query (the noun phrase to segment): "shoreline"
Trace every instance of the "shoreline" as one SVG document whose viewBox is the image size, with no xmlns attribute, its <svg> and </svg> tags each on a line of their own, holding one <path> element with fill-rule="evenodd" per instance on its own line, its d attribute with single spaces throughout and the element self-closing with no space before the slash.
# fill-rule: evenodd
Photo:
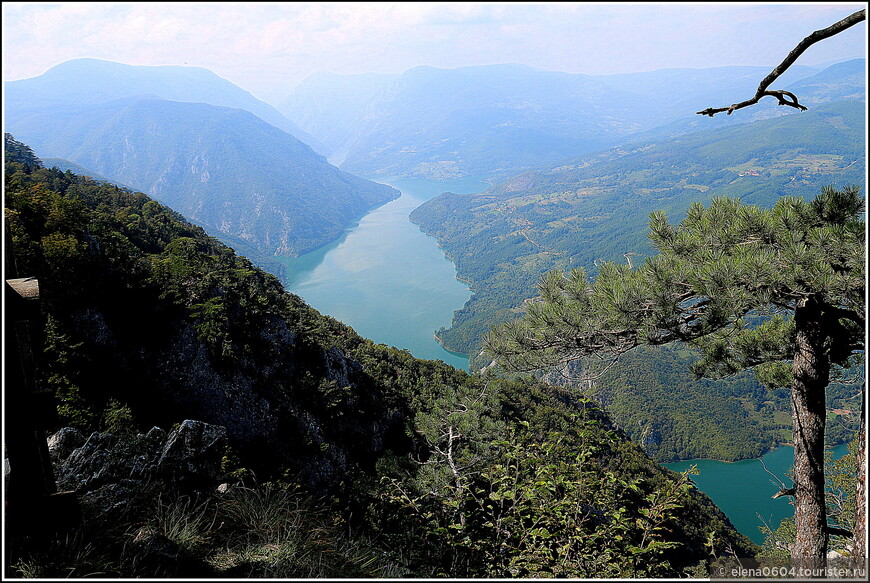
<svg viewBox="0 0 870 583">
<path fill-rule="evenodd" d="M 441 348 L 452 355 L 463 358 L 468 359 L 470 358 L 468 354 L 452 350 L 446 347 L 441 339 L 437 333 L 433 333 L 433 337 Z"/>
<path fill-rule="evenodd" d="M 759 460 L 764 456 L 777 450 L 783 447 L 794 447 L 794 444 L 790 442 L 782 442 L 768 448 L 761 456 L 750 458 L 744 458 L 737 460 L 725 460 L 713 458 L 690 458 L 667 462 L 658 462 L 662 467 L 672 464 L 676 464 L 685 462 L 700 461 L 711 461 L 723 463 L 728 463 L 732 464 L 744 461 Z M 825 446 L 825 450 L 830 450 L 842 446 L 848 446 L 848 441 L 830 446 Z"/>
</svg>

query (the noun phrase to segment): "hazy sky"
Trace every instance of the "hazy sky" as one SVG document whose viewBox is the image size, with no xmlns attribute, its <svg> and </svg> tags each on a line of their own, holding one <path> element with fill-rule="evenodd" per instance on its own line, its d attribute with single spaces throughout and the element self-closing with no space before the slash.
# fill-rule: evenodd
<svg viewBox="0 0 870 583">
<path fill-rule="evenodd" d="M 282 99 L 295 84 L 318 70 L 340 73 L 384 72 L 398 73 L 420 64 L 452 69 L 459 66 L 514 62 L 548 70 L 593 74 L 646 71 L 664 68 L 739 65 L 776 66 L 809 32 L 826 27 L 863 7 L 867 3 L 473 3 L 380 2 L 191 3 L 185 2 L 101 3 L 51 3 L 3 2 L 3 79 L 12 80 L 33 77 L 66 60 L 88 57 L 136 65 L 187 65 L 207 68 L 272 104 Z M 808 65 L 865 56 L 866 21 L 841 34 L 812 46 L 797 63 Z"/>
</svg>

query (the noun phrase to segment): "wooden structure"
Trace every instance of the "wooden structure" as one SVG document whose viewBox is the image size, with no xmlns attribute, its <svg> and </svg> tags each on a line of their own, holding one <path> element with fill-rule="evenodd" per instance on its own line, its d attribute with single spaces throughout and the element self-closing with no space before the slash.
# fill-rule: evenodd
<svg viewBox="0 0 870 583">
<path fill-rule="evenodd" d="M 6 231 L 5 263 L 7 276 L 12 275 L 4 284 L 5 317 L 4 322 L 4 355 L 5 359 L 4 446 L 10 469 L 4 504 L 7 537 L 42 535 L 54 533 L 57 529 L 76 525 L 81 519 L 75 493 L 57 491 L 45 432 L 57 423 L 57 411 L 53 391 L 38 389 L 36 379 L 37 354 L 34 347 L 38 345 L 35 338 L 41 323 L 39 282 L 34 278 L 17 278 L 15 262 L 8 231 Z"/>
</svg>

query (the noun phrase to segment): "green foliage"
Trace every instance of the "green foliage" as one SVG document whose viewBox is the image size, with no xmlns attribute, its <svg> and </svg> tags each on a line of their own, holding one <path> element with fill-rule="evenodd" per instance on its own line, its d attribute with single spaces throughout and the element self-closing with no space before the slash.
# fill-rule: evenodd
<svg viewBox="0 0 870 583">
<path fill-rule="evenodd" d="M 101 547 L 92 538 L 81 532 L 72 532 L 53 537 L 45 547 L 37 550 L 15 561 L 6 573 L 16 578 L 33 579 L 81 578 L 113 578 L 119 574 L 116 560 L 107 554 L 107 549 Z"/>
<path fill-rule="evenodd" d="M 440 335 L 450 349 L 475 355 L 488 326 L 515 317 L 511 310 L 517 309 L 546 272 L 581 267 L 594 275 L 601 260 L 625 261 L 624 254 L 636 254 L 635 265 L 654 252 L 644 234 L 649 213 L 660 209 L 677 219 L 685 215 L 691 202 L 708 203 L 717 197 L 727 197 L 770 208 L 780 196 L 800 196 L 819 191 L 826 185 L 864 184 L 864 117 L 862 104 L 841 102 L 819 108 L 800 116 L 789 116 L 711 132 L 707 131 L 665 140 L 651 141 L 571 160 L 554 167 L 544 167 L 522 174 L 477 195 L 442 194 L 413 211 L 411 219 L 436 238 L 456 265 L 459 277 L 472 283 L 476 295 L 456 314 L 452 327 Z M 840 117 L 845 121 L 841 129 L 834 128 L 830 120 Z M 747 175 L 745 171 L 758 171 L 759 176 Z"/>
<path fill-rule="evenodd" d="M 760 528 L 765 538 L 762 549 L 759 553 L 759 558 L 763 558 L 781 560 L 788 560 L 790 557 L 790 545 L 794 543 L 795 537 L 795 525 L 793 517 L 788 517 L 780 522 L 775 528 L 765 525 Z"/>
<path fill-rule="evenodd" d="M 12 162 L 21 164 L 26 168 L 30 170 L 43 166 L 42 161 L 37 158 L 30 147 L 18 141 L 9 133 L 4 133 L 4 161 L 8 163 Z"/>
<path fill-rule="evenodd" d="M 197 551 L 208 542 L 206 533 L 213 525 L 214 513 L 210 511 L 208 501 L 197 505 L 196 501 L 186 496 L 180 496 L 172 500 L 166 500 L 161 496 L 157 500 L 152 521 L 155 530 L 186 551 Z"/>
<path fill-rule="evenodd" d="M 603 263 L 593 284 L 582 268 L 567 274 L 552 271 L 539 285 L 540 300 L 529 304 L 525 318 L 503 326 L 500 333 L 488 337 L 489 350 L 517 369 L 532 369 L 593 354 L 620 354 L 640 344 L 664 344 L 675 341 L 693 341 L 706 358 L 697 367 L 705 373 L 728 374 L 759 364 L 790 359 L 788 336 L 793 328 L 782 318 L 773 320 L 759 331 L 747 325 L 746 318 L 774 315 L 792 310 L 799 297 L 821 295 L 844 334 L 835 336 L 831 350 L 835 363 L 845 365 L 861 338 L 859 325 L 864 309 L 863 222 L 854 214 L 842 224 L 827 224 L 816 211 L 818 204 L 784 196 L 769 212 L 728 198 L 715 199 L 708 209 L 695 202 L 678 228 L 669 225 L 663 213 L 652 213 L 650 237 L 659 252 L 637 269 L 611 262 Z M 854 209 L 862 206 L 858 189 L 849 186 L 843 192 Z M 816 201 L 833 197 L 833 189 L 825 189 Z"/>
<path fill-rule="evenodd" d="M 708 204 L 715 198 L 726 197 L 768 209 L 782 196 L 810 196 L 828 185 L 864 184 L 864 111 L 860 103 L 841 102 L 814 108 L 810 116 L 791 116 L 667 139 L 650 140 L 523 173 L 476 195 L 441 194 L 412 212 L 411 219 L 434 237 L 457 266 L 458 276 L 471 284 L 475 295 L 454 316 L 452 326 L 437 332 L 445 347 L 471 355 L 471 368 L 487 367 L 493 359 L 480 349 L 489 328 L 517 319 L 534 305 L 534 291 L 548 271 L 567 272 L 578 267 L 597 277 L 605 259 L 636 267 L 656 251 L 644 235 L 649 213 L 662 209 L 673 221 L 685 216 L 692 202 Z M 788 410 L 790 400 L 776 392 L 765 394 L 744 377 L 716 379 L 699 392 L 688 366 L 720 375 L 741 365 L 723 345 L 718 355 L 732 359 L 695 360 L 679 357 L 680 347 L 646 351 L 646 358 L 622 359 L 594 383 L 594 392 L 636 440 L 646 430 L 668 441 L 661 447 L 651 442 L 648 452 L 660 460 L 709 455 L 706 431 L 695 431 L 686 419 L 691 418 L 718 437 L 715 456 L 728 460 L 754 456 L 783 439 L 782 424 L 771 423 L 767 412 Z M 788 385 L 787 362 L 761 363 L 756 370 L 760 384 L 777 387 Z M 768 350 L 775 338 L 770 324 L 741 339 L 743 350 Z M 830 250 L 840 239 L 818 233 L 812 237 Z M 760 326 L 759 318 L 750 316 L 744 323 L 747 332 Z M 754 259 L 751 243 L 743 248 L 748 260 Z M 554 382 L 571 382 L 556 374 L 547 377 Z M 723 270 L 717 277 L 724 279 L 733 275 Z M 780 266 L 793 259 L 782 256 Z M 572 377 L 588 378 L 586 374 L 568 374 Z M 703 220 L 714 224 L 715 216 Z M 745 271 L 751 276 L 751 261 Z"/>
<path fill-rule="evenodd" d="M 132 410 L 129 405 L 123 404 L 115 399 L 110 399 L 103 414 L 103 429 L 105 432 L 117 435 L 128 435 L 134 433 L 137 429 Z"/>
<path fill-rule="evenodd" d="M 709 531 L 750 555 L 753 546 L 737 534 L 706 497 L 678 486 L 681 479 L 660 468 L 627 439 L 594 404 L 545 384 L 475 375 L 363 339 L 343 324 L 317 313 L 267 274 L 148 197 L 66 172 L 7 163 L 6 216 L 22 272 L 39 278 L 45 322 L 40 377 L 59 395 L 63 417 L 87 432 L 104 427 L 117 431 L 178 423 L 192 412 L 225 420 L 232 447 L 223 459 L 224 478 L 245 484 L 220 498 L 168 497 L 157 503 L 160 483 L 118 515 L 102 516 L 84 534 L 114 559 L 106 572 L 146 576 L 150 567 L 125 555 L 132 525 L 148 525 L 139 542 L 160 531 L 182 550 L 176 563 L 160 566 L 181 575 L 305 577 L 528 572 L 576 573 L 619 572 L 674 574 L 708 556 L 702 545 Z M 379 483 L 380 477 L 435 513 L 429 518 L 398 511 L 394 497 Z M 276 421 L 245 426 L 248 399 L 266 402 Z M 597 559 L 580 556 L 608 533 L 614 537 L 625 529 L 622 541 Z M 200 393 L 220 382 L 232 395 L 230 412 L 210 401 L 224 392 Z M 307 492 L 253 484 L 253 475 L 262 480 L 285 480 L 303 484 Z M 139 437 L 126 437 L 124 455 L 138 455 Z M 570 552 L 562 558 L 549 544 L 561 536 Z M 560 522 L 573 515 L 580 531 L 559 531 Z M 519 552 L 504 554 L 494 542 L 516 544 Z M 570 515 L 571 503 L 585 503 L 583 514 Z M 620 551 L 638 558 L 618 567 Z M 467 529 L 448 528 L 464 517 Z M 421 538 L 422 528 L 444 529 Z M 506 533 L 527 532 L 522 542 Z M 512 504 L 509 491 L 523 493 Z"/>
<path fill-rule="evenodd" d="M 640 444 L 651 457 L 660 461 L 700 458 L 734 460 L 758 457 L 768 449 L 768 444 L 787 440 L 790 436 L 787 391 L 768 391 L 753 379 L 751 372 L 739 373 L 725 383 L 696 378 L 690 371 L 691 364 L 699 359 L 696 353 L 684 346 L 652 347 L 641 346 L 620 357 L 620 365 L 608 369 L 584 391 L 607 409 L 636 443 Z M 594 374 L 593 366 L 583 369 L 578 365 L 571 368 L 571 378 Z M 778 410 L 786 412 L 785 421 L 774 416 Z"/>
<path fill-rule="evenodd" d="M 797 537 L 792 556 L 808 558 L 813 547 L 814 559 L 824 565 L 825 527 L 822 478 L 826 389 L 831 381 L 831 365 L 846 367 L 864 350 L 865 308 L 865 224 L 861 216 L 863 200 L 857 187 L 848 187 L 839 192 L 827 187 L 812 203 L 795 197 L 782 197 L 769 211 L 743 204 L 737 199 L 715 198 L 708 208 L 694 202 L 679 226 L 671 226 L 662 212 L 651 214 L 650 239 L 659 252 L 639 268 L 606 262 L 592 283 L 581 268 L 569 274 L 553 272 L 541 281 L 540 300 L 530 304 L 523 319 L 503 325 L 486 339 L 487 350 L 507 369 L 526 370 L 561 365 L 591 355 L 614 361 L 637 346 L 687 342 L 703 351 L 698 367 L 705 374 L 729 374 L 763 364 L 792 361 L 791 390 L 795 440 L 801 439 L 806 447 L 796 449 L 796 490 L 801 493 L 795 501 Z M 751 320 L 779 316 L 758 329 L 749 325 Z"/>
<path fill-rule="evenodd" d="M 435 575 L 502 577 L 631 577 L 665 575 L 673 572 L 661 553 L 681 545 L 665 536 L 674 518 L 672 511 L 679 507 L 689 487 L 686 474 L 664 487 L 645 494 L 641 480 L 625 478 L 603 469 L 595 460 L 597 452 L 592 428 L 577 431 L 580 441 L 556 434 L 539 443 L 514 432 L 500 445 L 500 455 L 473 474 L 458 474 L 448 487 L 431 489 L 420 495 L 411 495 L 398 480 L 391 480 L 386 495 L 390 502 L 420 529 L 420 534 L 434 550 L 441 549 L 442 572 Z M 582 427 L 592 425 L 578 421 Z"/>
<path fill-rule="evenodd" d="M 828 510 L 827 514 L 832 525 L 849 531 L 853 530 L 855 522 L 856 502 L 857 461 L 859 438 L 855 437 L 849 444 L 848 453 L 834 461 L 830 460 L 830 454 L 826 458 L 826 501 Z M 832 549 L 852 542 L 849 540 L 845 541 L 841 539 L 833 541 Z"/>
<path fill-rule="evenodd" d="M 580 268 L 568 273 L 552 272 L 540 281 L 540 298 L 527 304 L 525 318 L 504 324 L 488 338 L 488 347 L 503 366 L 530 371 L 581 359 L 580 378 L 592 354 L 608 363 L 620 357 L 623 365 L 599 378 L 594 394 L 661 460 L 712 454 L 725 459 L 756 456 L 770 444 L 785 439 L 773 413 L 790 407 L 785 395 L 768 394 L 738 376 L 715 390 L 730 399 L 724 403 L 708 397 L 702 389 L 715 387 L 674 372 L 692 370 L 698 375 L 716 378 L 758 366 L 759 379 L 772 388 L 789 385 L 795 328 L 790 312 L 799 298 L 816 293 L 828 306 L 825 313 L 832 325 L 829 354 L 834 365 L 854 367 L 854 355 L 861 348 L 864 310 L 863 221 L 856 216 L 864 203 L 855 187 L 837 191 L 827 188 L 812 202 L 786 196 L 768 211 L 730 199 L 715 199 L 709 208 L 694 203 L 681 225 L 672 228 L 661 213 L 651 216 L 651 239 L 661 252 L 634 269 L 620 263 L 603 262 L 593 283 Z M 657 345 L 683 341 L 701 352 L 701 359 L 674 359 L 681 346 L 633 357 L 622 355 L 640 344 Z M 841 399 L 856 386 L 831 385 L 831 401 Z M 718 444 L 702 442 L 707 435 L 729 436 Z M 830 436 L 849 439 L 848 430 Z M 745 440 L 737 449 L 727 442 Z M 699 424 L 712 429 L 698 432 Z"/>
<path fill-rule="evenodd" d="M 257 487 L 235 487 L 205 503 L 195 506 L 183 501 L 178 522 L 180 537 L 190 545 L 199 545 L 207 563 L 218 575 L 241 577 L 311 578 L 316 577 L 371 577 L 382 567 L 363 541 L 346 538 L 341 532 L 342 523 L 316 507 L 311 497 L 296 489 L 286 489 L 273 484 L 265 484 Z"/>
<path fill-rule="evenodd" d="M 459 441 L 426 443 L 430 456 L 418 458 L 417 480 L 384 477 L 378 522 L 388 529 L 393 520 L 408 527 L 404 532 L 389 535 L 390 547 L 407 549 L 393 556 L 413 576 L 449 575 L 474 577 L 551 576 L 641 576 L 673 574 L 688 566 L 687 553 L 696 556 L 708 532 L 715 532 L 744 553 L 751 553 L 751 542 L 727 536 L 724 517 L 712 515 L 682 477 L 663 473 L 609 425 L 590 401 L 577 402 L 545 391 L 543 386 L 488 379 L 489 391 L 497 395 L 501 411 L 508 424 L 501 432 L 502 438 L 490 443 L 485 455 L 468 456 L 469 451 L 480 452 L 480 446 Z M 445 427 L 459 407 L 441 413 L 440 436 L 450 436 Z M 687 517 L 706 516 L 695 525 L 687 530 Z"/>
<path fill-rule="evenodd" d="M 391 573 L 392 565 L 382 562 L 368 541 L 348 535 L 343 521 L 315 506 L 311 498 L 301 493 L 262 486 L 235 488 L 226 494 L 195 498 L 185 495 L 161 494 L 143 507 L 138 497 L 135 502 L 145 510 L 128 515 L 114 513 L 102 517 L 98 526 L 85 524 L 61 535 L 15 561 L 6 573 L 23 578 L 135 578 L 139 577 L 274 578 L 365 578 Z M 151 540 L 159 554 L 156 560 L 141 548 Z M 149 497 L 149 493 L 139 491 L 138 496 Z"/>
<path fill-rule="evenodd" d="M 15 115 L 7 110 L 8 118 L 35 149 L 54 152 L 91 171 L 137 189 L 151 193 L 178 212 L 192 218 L 215 235 L 277 267 L 278 262 L 270 258 L 276 254 L 295 256 L 335 240 L 350 223 L 367 211 L 400 195 L 395 189 L 338 170 L 299 140 L 244 109 L 221 107 L 198 100 L 164 100 L 139 96 L 82 107 L 74 104 L 76 100 L 30 108 L 26 115 Z"/>
</svg>

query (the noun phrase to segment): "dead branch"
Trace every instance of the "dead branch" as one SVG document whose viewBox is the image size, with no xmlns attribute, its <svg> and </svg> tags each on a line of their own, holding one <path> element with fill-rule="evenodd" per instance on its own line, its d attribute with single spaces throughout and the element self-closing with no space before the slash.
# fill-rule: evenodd
<svg viewBox="0 0 870 583">
<path fill-rule="evenodd" d="M 801 41 L 788 55 L 783 62 L 762 80 L 754 97 L 748 100 L 725 107 L 707 109 L 695 113 L 712 117 L 717 113 L 725 112 L 729 115 L 734 111 L 758 103 L 762 97 L 769 96 L 777 97 L 779 105 L 785 105 L 802 110 L 808 109 L 799 103 L 797 97 L 788 91 L 780 90 L 768 90 L 769 86 L 792 65 L 807 48 L 816 43 L 839 33 L 866 19 L 866 9 L 862 9 L 826 28 L 814 32 Z"/>
</svg>

